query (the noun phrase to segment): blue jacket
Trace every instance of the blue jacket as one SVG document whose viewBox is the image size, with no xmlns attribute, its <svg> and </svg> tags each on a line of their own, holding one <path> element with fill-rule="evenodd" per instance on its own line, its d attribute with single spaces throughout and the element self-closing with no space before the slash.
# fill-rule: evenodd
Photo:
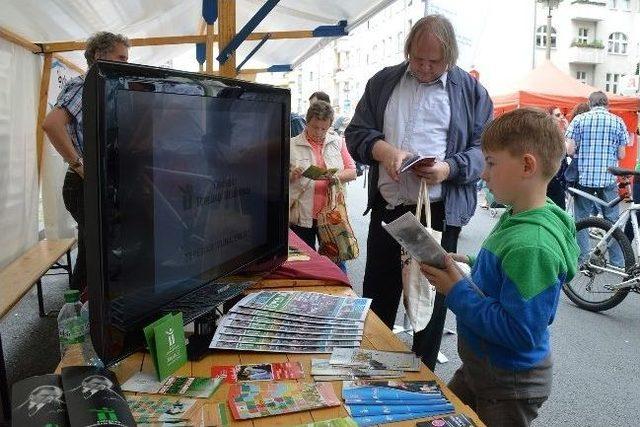
<svg viewBox="0 0 640 427">
<path fill-rule="evenodd" d="M 445 203 L 445 223 L 454 226 L 462 226 L 467 224 L 475 211 L 477 199 L 475 186 L 484 166 L 484 160 L 480 148 L 480 136 L 486 123 L 492 118 L 493 104 L 485 88 L 474 78 L 457 66 L 448 70 L 446 89 L 449 95 L 451 110 L 451 119 L 448 132 L 445 160 L 450 165 L 450 176 L 443 184 L 443 196 Z M 385 109 L 391 94 L 405 72 L 408 65 L 407 62 L 385 68 L 377 73 L 368 81 L 363 96 L 357 105 L 355 113 L 345 132 L 347 147 L 354 160 L 371 166 L 370 172 L 367 213 L 372 206 L 378 191 L 379 166 L 372 156 L 372 149 L 375 141 L 386 138 L 383 133 Z"/>
</svg>

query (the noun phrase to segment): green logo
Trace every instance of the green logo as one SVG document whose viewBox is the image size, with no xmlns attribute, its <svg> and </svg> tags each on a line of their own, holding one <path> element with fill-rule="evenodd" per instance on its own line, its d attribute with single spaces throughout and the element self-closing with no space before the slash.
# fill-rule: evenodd
<svg viewBox="0 0 640 427">
<path fill-rule="evenodd" d="M 114 410 L 110 408 L 104 407 L 99 409 L 93 410 L 96 414 L 98 423 L 99 422 L 108 421 L 116 421 L 117 423 L 118 419 L 115 410 Z"/>
</svg>

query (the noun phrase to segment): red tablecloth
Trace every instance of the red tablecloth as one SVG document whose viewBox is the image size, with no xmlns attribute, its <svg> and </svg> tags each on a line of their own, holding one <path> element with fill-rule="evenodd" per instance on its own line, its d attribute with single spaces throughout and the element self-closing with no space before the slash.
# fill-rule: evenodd
<svg viewBox="0 0 640 427">
<path fill-rule="evenodd" d="M 311 260 L 305 261 L 298 261 L 286 262 L 272 273 L 263 279 L 269 280 L 276 279 L 321 280 L 327 280 L 341 283 L 348 286 L 351 286 L 348 278 L 336 264 L 326 257 L 319 254 L 312 249 L 293 232 L 289 229 L 289 245 L 297 248 L 309 256 Z"/>
</svg>

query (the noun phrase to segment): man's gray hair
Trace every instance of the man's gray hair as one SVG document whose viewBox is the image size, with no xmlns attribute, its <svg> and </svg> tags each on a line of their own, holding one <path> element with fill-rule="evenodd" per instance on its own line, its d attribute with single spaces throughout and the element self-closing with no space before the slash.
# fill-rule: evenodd
<svg viewBox="0 0 640 427">
<path fill-rule="evenodd" d="M 334 111 L 330 104 L 324 101 L 319 100 L 312 103 L 311 104 L 306 114 L 306 118 L 307 124 L 313 117 L 321 121 L 330 120 L 328 121 L 332 122 L 334 117 Z"/>
<path fill-rule="evenodd" d="M 112 51 L 117 45 L 121 44 L 127 47 L 130 47 L 130 43 L 127 37 L 126 37 L 121 34 L 115 34 L 108 32 L 99 32 L 92 35 L 87 41 L 84 55 L 87 62 L 88 67 L 90 67 L 96 62 L 96 55 L 105 55 Z"/>
<path fill-rule="evenodd" d="M 589 105 L 591 108 L 600 106 L 604 106 L 604 107 L 608 106 L 608 99 L 605 93 L 601 91 L 598 91 L 591 93 L 589 97 Z"/>
<path fill-rule="evenodd" d="M 404 49 L 405 58 L 409 60 L 413 45 L 423 34 L 428 33 L 432 34 L 440 41 L 443 51 L 443 58 L 449 68 L 455 65 L 457 61 L 459 53 L 454 29 L 450 21 L 445 17 L 438 14 L 426 16 L 420 19 L 414 24 L 409 33 L 405 42 Z"/>
</svg>

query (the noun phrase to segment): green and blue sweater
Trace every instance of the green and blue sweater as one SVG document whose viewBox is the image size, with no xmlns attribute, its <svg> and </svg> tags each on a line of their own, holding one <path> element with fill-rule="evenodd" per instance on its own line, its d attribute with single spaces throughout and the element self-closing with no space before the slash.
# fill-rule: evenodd
<svg viewBox="0 0 640 427">
<path fill-rule="evenodd" d="M 514 214 L 509 210 L 503 214 L 472 263 L 471 278 L 484 294 L 480 295 L 465 278 L 460 280 L 447 295 L 446 304 L 457 316 L 458 334 L 478 357 L 487 356 L 494 365 L 502 369 L 527 370 L 532 368 L 549 355 L 550 347 L 548 326 L 553 322 L 557 307 L 562 284 L 572 279 L 576 272 L 579 249 L 576 242 L 574 221 L 569 215 L 547 199 L 546 206 Z"/>
</svg>

